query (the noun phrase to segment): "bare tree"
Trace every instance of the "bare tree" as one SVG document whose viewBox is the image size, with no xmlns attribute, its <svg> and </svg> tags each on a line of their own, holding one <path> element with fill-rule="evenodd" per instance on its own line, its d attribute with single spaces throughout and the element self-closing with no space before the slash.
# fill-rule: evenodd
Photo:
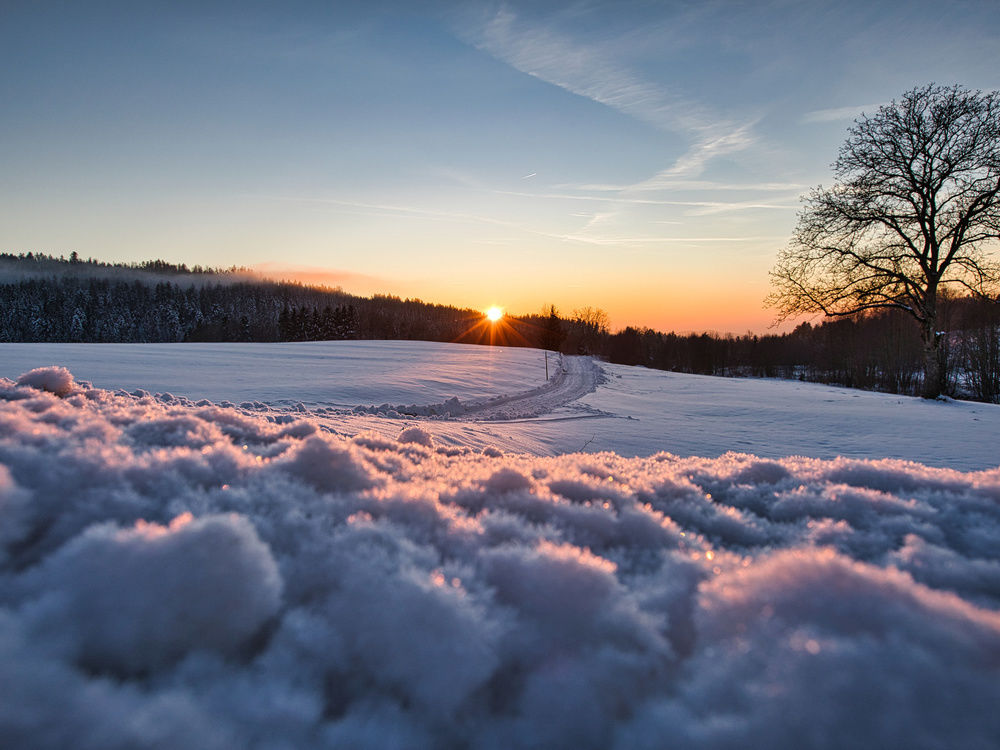
<svg viewBox="0 0 1000 750">
<path fill-rule="evenodd" d="M 911 90 L 870 116 L 864 114 L 854 123 L 833 167 L 836 183 L 830 190 L 819 186 L 806 197 L 791 243 L 781 251 L 771 275 L 774 290 L 765 302 L 779 310 L 779 320 L 817 311 L 830 316 L 844 316 L 878 308 L 901 308 L 919 322 L 923 344 L 924 371 L 921 395 L 936 398 L 944 385 L 939 326 L 939 296 L 948 287 L 981 296 L 988 294 L 1000 278 L 1000 267 L 992 260 L 1000 233 L 1000 93 L 930 85 Z"/>
<path fill-rule="evenodd" d="M 610 323 L 608 315 L 603 309 L 588 306 L 580 308 L 573 309 L 573 320 L 591 329 L 600 334 L 607 334 Z"/>
<path fill-rule="evenodd" d="M 607 336 L 609 332 L 609 317 L 603 309 L 586 306 L 586 307 L 574 309 L 572 315 L 573 331 L 577 339 L 577 352 L 581 354 L 589 354 L 594 352 L 599 345 L 602 338 Z"/>
</svg>

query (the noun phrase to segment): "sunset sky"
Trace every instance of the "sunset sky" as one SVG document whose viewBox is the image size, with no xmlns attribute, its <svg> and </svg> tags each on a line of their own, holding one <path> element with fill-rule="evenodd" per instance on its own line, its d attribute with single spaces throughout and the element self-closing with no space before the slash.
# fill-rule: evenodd
<svg viewBox="0 0 1000 750">
<path fill-rule="evenodd" d="M 793 227 L 801 193 L 831 179 L 829 167 L 853 117 L 928 81 L 990 90 L 1000 86 L 1000 10 L 995 0 L 963 2 L 729 2 L 197 3 L 5 2 L 0 19 L 0 251 L 88 255 L 110 261 L 162 260 L 216 266 L 239 265 L 339 286 L 356 293 L 384 292 L 450 304 L 533 313 L 549 302 L 565 313 L 586 305 L 604 308 L 615 327 L 634 324 L 672 330 L 763 331 L 774 315 L 763 307 L 770 267 Z"/>
</svg>

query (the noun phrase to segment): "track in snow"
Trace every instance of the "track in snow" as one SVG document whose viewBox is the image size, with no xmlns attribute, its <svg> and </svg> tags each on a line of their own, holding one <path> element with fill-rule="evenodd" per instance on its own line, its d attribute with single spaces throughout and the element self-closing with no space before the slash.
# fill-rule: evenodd
<svg viewBox="0 0 1000 750">
<path fill-rule="evenodd" d="M 601 368 L 593 358 L 588 356 L 560 356 L 554 376 L 545 384 L 527 392 L 493 399 L 482 403 L 466 405 L 460 418 L 475 421 L 508 421 L 532 419 L 548 414 L 561 407 L 565 407 L 585 395 L 594 391 L 604 378 Z M 574 414 L 576 418 L 587 416 L 606 416 L 588 407 L 577 405 L 575 410 L 586 413 Z"/>
</svg>

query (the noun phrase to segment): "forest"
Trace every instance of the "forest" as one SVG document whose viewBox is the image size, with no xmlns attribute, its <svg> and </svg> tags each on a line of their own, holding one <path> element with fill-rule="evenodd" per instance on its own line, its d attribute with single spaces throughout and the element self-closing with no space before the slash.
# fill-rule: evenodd
<svg viewBox="0 0 1000 750">
<path fill-rule="evenodd" d="M 789 378 L 904 394 L 918 394 L 922 369 L 921 335 L 913 319 L 898 311 L 881 311 L 803 323 L 783 334 L 667 333 L 629 326 L 612 334 L 603 310 L 587 307 L 564 314 L 549 304 L 538 314 L 505 317 L 499 324 L 489 325 L 482 312 L 387 295 L 355 296 L 340 289 L 255 279 L 244 269 L 217 270 L 153 261 L 137 264 L 116 264 L 31 253 L 0 253 L 0 342 L 264 342 L 353 339 L 402 339 L 538 347 L 572 354 L 587 353 L 615 363 L 697 374 Z M 943 301 L 941 355 L 949 395 L 996 403 L 1000 400 L 1000 305 L 997 300 L 954 296 Z"/>
</svg>

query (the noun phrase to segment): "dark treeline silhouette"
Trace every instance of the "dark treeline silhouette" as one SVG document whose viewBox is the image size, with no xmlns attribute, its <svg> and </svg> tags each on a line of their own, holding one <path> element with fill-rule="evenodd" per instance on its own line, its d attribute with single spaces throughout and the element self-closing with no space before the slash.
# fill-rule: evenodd
<svg viewBox="0 0 1000 750">
<path fill-rule="evenodd" d="M 240 270 L 191 269 L 159 261 L 128 265 L 33 254 L 0 254 L 0 342 L 264 342 L 357 339 L 400 339 L 538 347 L 570 353 L 590 353 L 616 363 L 698 374 L 791 378 L 904 394 L 919 394 L 923 367 L 920 330 L 908 316 L 891 310 L 802 324 L 789 333 L 760 335 L 677 334 L 632 327 L 611 334 L 604 311 L 586 307 L 562 318 L 554 306 L 546 305 L 540 314 L 505 318 L 497 325 L 488 324 L 481 312 L 385 295 L 359 297 L 340 290 L 290 283 L 247 279 Z M 994 402 L 1000 401 L 1000 305 L 995 301 L 953 297 L 943 307 L 944 334 L 941 355 L 949 394 Z"/>
<path fill-rule="evenodd" d="M 613 334 L 605 331 L 595 332 L 580 320 L 569 321 L 568 346 L 589 339 L 588 345 L 579 344 L 578 350 L 603 356 L 611 362 L 698 374 L 790 378 L 902 394 L 920 394 L 924 363 L 924 352 L 919 326 L 901 311 L 887 310 L 825 320 L 817 324 L 802 323 L 789 333 L 760 335 L 677 334 L 630 327 Z M 940 354 L 946 394 L 990 402 L 1000 401 L 1000 305 L 997 301 L 971 298 L 955 298 L 945 301 L 947 327 L 942 333 Z"/>
<path fill-rule="evenodd" d="M 250 269 L 234 266 L 227 269 L 219 269 L 197 265 L 189 267 L 185 264 L 175 264 L 160 260 L 151 260 L 135 263 L 110 263 L 91 258 L 81 259 L 74 250 L 68 257 L 29 252 L 16 254 L 0 252 L 0 276 L 5 271 L 15 271 L 22 275 L 40 275 L 51 274 L 70 275 L 133 276 L 139 273 L 195 277 L 210 275 L 230 275 L 243 273 L 250 274 Z"/>
<path fill-rule="evenodd" d="M 385 295 L 360 297 L 335 289 L 247 278 L 243 269 L 218 270 L 177 266 L 159 260 L 125 266 L 34 254 L 0 254 L 0 342 L 263 342 L 356 339 L 400 339 L 531 346 L 553 343 L 551 336 L 543 341 L 545 326 L 532 324 L 537 316 L 509 320 L 495 327 L 485 323 L 482 312 Z"/>
</svg>

